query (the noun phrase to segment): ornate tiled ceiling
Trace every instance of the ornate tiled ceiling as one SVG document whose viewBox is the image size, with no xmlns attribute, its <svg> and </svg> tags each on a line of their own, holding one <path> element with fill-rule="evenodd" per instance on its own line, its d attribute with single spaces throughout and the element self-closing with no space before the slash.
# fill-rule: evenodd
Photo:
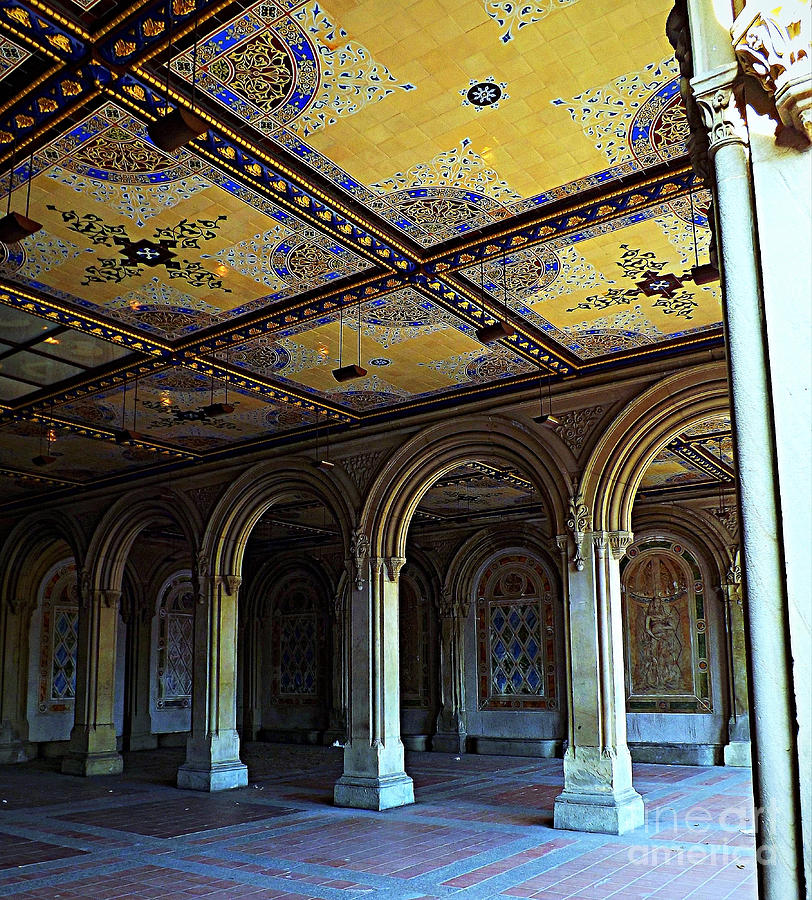
<svg viewBox="0 0 812 900">
<path fill-rule="evenodd" d="M 0 78 L 10 99 L 0 107 L 0 199 L 43 225 L 35 235 L 0 249 L 0 310 L 18 319 L 0 334 L 0 469 L 11 477 L 7 497 L 48 484 L 85 484 L 159 465 L 183 465 L 234 449 L 348 424 L 525 388 L 542 372 L 556 379 L 721 342 L 719 285 L 694 285 L 689 268 L 708 259 L 707 196 L 693 180 L 686 156 L 686 125 L 664 24 L 671 2 L 552 0 L 522 6 L 493 0 L 441 0 L 430 7 L 418 2 L 245 3 L 179 0 L 124 4 L 103 0 L 4 0 L 0 5 Z M 172 154 L 153 145 L 147 126 L 177 105 L 192 106 L 210 128 Z M 506 314 L 517 334 L 487 347 L 476 340 L 476 329 Z M 27 430 L 54 433 L 55 462 L 36 468 Z M 113 443 L 125 403 L 131 420 L 134 408 L 139 441 L 123 449 Z M 223 395 L 227 381 L 234 413 L 220 418 L 200 416 L 212 393 Z M 361 362 L 368 374 L 359 381 L 337 384 L 330 373 L 339 362 Z"/>
<path fill-rule="evenodd" d="M 649 466 L 640 487 L 645 492 L 665 493 L 695 486 L 730 486 L 734 478 L 734 466 L 731 425 L 728 415 L 704 420 L 687 429 L 673 439 L 658 453 Z"/>
</svg>

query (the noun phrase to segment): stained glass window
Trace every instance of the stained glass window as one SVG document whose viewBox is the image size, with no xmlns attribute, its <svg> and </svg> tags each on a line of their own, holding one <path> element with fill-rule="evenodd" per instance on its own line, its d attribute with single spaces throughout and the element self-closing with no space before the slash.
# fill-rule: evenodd
<svg viewBox="0 0 812 900">
<path fill-rule="evenodd" d="M 51 570 L 42 587 L 39 662 L 38 712 L 56 712 L 68 710 L 75 698 L 78 638 L 78 622 L 79 612 L 76 570 L 73 562 L 65 561 Z"/>
<path fill-rule="evenodd" d="M 495 558 L 487 567 L 479 581 L 477 604 L 478 678 L 479 709 L 555 709 L 557 704 L 555 619 L 550 578 L 538 560 L 524 555 L 505 553 Z"/>
<path fill-rule="evenodd" d="M 190 576 L 184 573 L 173 577 L 165 590 L 159 606 L 158 685 L 157 708 L 187 708 L 191 702 L 193 678 L 194 622 L 194 603 Z"/>
<path fill-rule="evenodd" d="M 78 607 L 55 606 L 53 611 L 52 667 L 51 682 L 51 700 L 75 699 L 76 687 L 76 661 L 78 638 Z"/>
</svg>

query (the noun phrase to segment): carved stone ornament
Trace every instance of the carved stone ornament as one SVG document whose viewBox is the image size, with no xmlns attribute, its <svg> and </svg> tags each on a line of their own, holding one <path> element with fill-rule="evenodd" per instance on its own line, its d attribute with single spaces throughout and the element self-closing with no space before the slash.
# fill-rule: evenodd
<svg viewBox="0 0 812 900">
<path fill-rule="evenodd" d="M 783 124 L 796 130 L 812 142 L 812 68 L 810 64 L 810 0 L 790 0 L 767 10 L 749 1 L 736 19 L 731 32 L 737 57 L 744 72 L 757 78 L 766 92 L 773 96 L 777 112 Z"/>
<path fill-rule="evenodd" d="M 723 147 L 734 144 L 747 144 L 747 135 L 745 123 L 737 105 L 733 87 L 738 71 L 737 67 L 730 66 L 722 68 L 705 76 L 692 79 L 691 84 L 708 136 L 708 151 L 711 158 Z"/>
<path fill-rule="evenodd" d="M 360 494 L 364 494 L 377 470 L 378 466 L 384 455 L 384 451 L 373 451 L 342 459 L 341 464 L 346 471 L 357 488 Z"/>
<path fill-rule="evenodd" d="M 609 540 L 609 547 L 613 557 L 616 561 L 622 559 L 633 542 L 634 537 L 632 533 L 617 531 L 615 532 L 610 532 L 608 536 Z"/>
<path fill-rule="evenodd" d="M 191 578 L 194 596 L 198 604 L 204 603 L 205 599 L 205 586 L 208 575 L 208 571 L 209 563 L 207 555 L 201 551 L 196 555 L 192 571 L 192 576 Z"/>
<path fill-rule="evenodd" d="M 391 582 L 396 582 L 398 579 L 401 571 L 406 562 L 405 557 L 390 557 L 384 560 L 388 577 Z"/>
<path fill-rule="evenodd" d="M 583 496 L 579 491 L 570 496 L 568 511 L 569 515 L 566 524 L 573 538 L 575 546 L 575 553 L 571 561 L 576 571 L 583 571 L 584 567 L 583 548 L 584 534 L 587 529 L 588 521 L 588 509 L 583 500 Z"/>
<path fill-rule="evenodd" d="M 86 608 L 89 604 L 90 600 L 91 582 L 89 571 L 84 567 L 77 567 L 77 590 L 79 601 L 79 605 Z"/>
<path fill-rule="evenodd" d="M 242 577 L 235 575 L 230 574 L 226 575 L 221 575 L 221 582 L 228 596 L 235 596 L 238 592 L 242 582 Z"/>
<path fill-rule="evenodd" d="M 448 618 L 463 619 L 467 618 L 471 602 L 458 598 L 448 586 L 441 588 L 439 597 L 437 599 L 437 607 L 438 613 L 441 618 Z"/>
<path fill-rule="evenodd" d="M 589 407 L 558 414 L 559 423 L 554 429 L 556 433 L 576 457 L 582 448 L 596 421 L 604 413 L 604 407 L 599 406 Z"/>
<path fill-rule="evenodd" d="M 741 566 L 735 564 L 731 564 L 727 571 L 725 583 L 729 585 L 737 585 L 741 584 L 742 578 L 742 573 Z"/>
<path fill-rule="evenodd" d="M 361 590 L 365 580 L 365 566 L 369 560 L 370 550 L 370 540 L 359 528 L 353 531 L 350 544 L 350 548 L 354 569 L 354 577 L 357 590 Z"/>
<path fill-rule="evenodd" d="M 736 536 L 738 532 L 738 513 L 735 506 L 716 508 L 709 510 L 712 514 L 725 528 L 732 537 Z"/>
</svg>

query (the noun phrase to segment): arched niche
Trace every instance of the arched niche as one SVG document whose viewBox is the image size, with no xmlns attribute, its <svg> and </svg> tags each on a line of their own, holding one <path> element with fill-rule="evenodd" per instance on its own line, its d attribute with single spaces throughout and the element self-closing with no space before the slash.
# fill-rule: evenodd
<svg viewBox="0 0 812 900">
<path fill-rule="evenodd" d="M 561 583 L 555 563 L 538 539 L 515 542 L 516 535 L 493 533 L 476 536 L 476 564 L 457 571 L 471 601 L 465 628 L 465 698 L 469 748 L 474 752 L 547 757 L 560 756 L 566 727 L 566 687 Z"/>
<path fill-rule="evenodd" d="M 251 707 L 254 733 L 260 740 L 292 741 L 298 743 L 322 743 L 329 724 L 332 693 L 333 664 L 332 637 L 333 618 L 331 614 L 335 585 L 326 568 L 317 560 L 290 554 L 264 568 L 252 582 L 246 595 L 242 658 L 243 662 L 243 722 L 246 708 Z"/>
<path fill-rule="evenodd" d="M 720 572 L 712 548 L 670 526 L 650 524 L 640 528 L 620 565 L 624 648 L 624 672 L 628 741 L 634 760 L 678 764 L 713 765 L 721 763 L 727 736 L 731 689 L 724 603 L 721 593 Z"/>
</svg>

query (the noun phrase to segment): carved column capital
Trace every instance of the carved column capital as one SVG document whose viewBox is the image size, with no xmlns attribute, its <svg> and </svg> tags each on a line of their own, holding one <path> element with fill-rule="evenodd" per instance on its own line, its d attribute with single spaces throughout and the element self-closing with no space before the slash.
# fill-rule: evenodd
<svg viewBox="0 0 812 900">
<path fill-rule="evenodd" d="M 217 581 L 228 596 L 236 596 L 242 583 L 242 579 L 240 576 L 231 574 L 221 574 L 217 576 Z"/>
<path fill-rule="evenodd" d="M 399 578 L 402 569 L 406 563 L 406 558 L 402 557 L 389 557 L 384 560 L 384 562 L 388 578 L 392 582 L 397 582 Z"/>
<path fill-rule="evenodd" d="M 119 606 L 122 592 L 120 590 L 104 589 L 98 589 L 90 592 L 90 597 L 94 603 L 97 603 L 105 608 L 112 609 L 117 609 Z"/>
<path fill-rule="evenodd" d="M 470 601 L 456 597 L 450 587 L 444 586 L 441 590 L 436 603 L 438 613 L 441 618 L 460 619 L 466 619 L 470 608 Z"/>
<path fill-rule="evenodd" d="M 691 79 L 690 83 L 708 134 L 708 152 L 712 159 L 721 147 L 733 144 L 747 145 L 747 133 L 745 124 L 736 102 L 733 89 L 734 83 L 738 73 L 738 66 L 731 64 Z"/>
<path fill-rule="evenodd" d="M 622 531 L 608 532 L 609 548 L 614 559 L 618 561 L 622 559 L 633 542 L 634 537 L 631 532 Z"/>
<path fill-rule="evenodd" d="M 743 71 L 757 79 L 765 91 L 773 97 L 778 115 L 784 125 L 794 129 L 812 142 L 812 69 L 810 65 L 809 2 L 789 1 L 768 10 L 761 5 L 748 2 L 733 24 L 731 31 L 735 53 Z"/>
</svg>

